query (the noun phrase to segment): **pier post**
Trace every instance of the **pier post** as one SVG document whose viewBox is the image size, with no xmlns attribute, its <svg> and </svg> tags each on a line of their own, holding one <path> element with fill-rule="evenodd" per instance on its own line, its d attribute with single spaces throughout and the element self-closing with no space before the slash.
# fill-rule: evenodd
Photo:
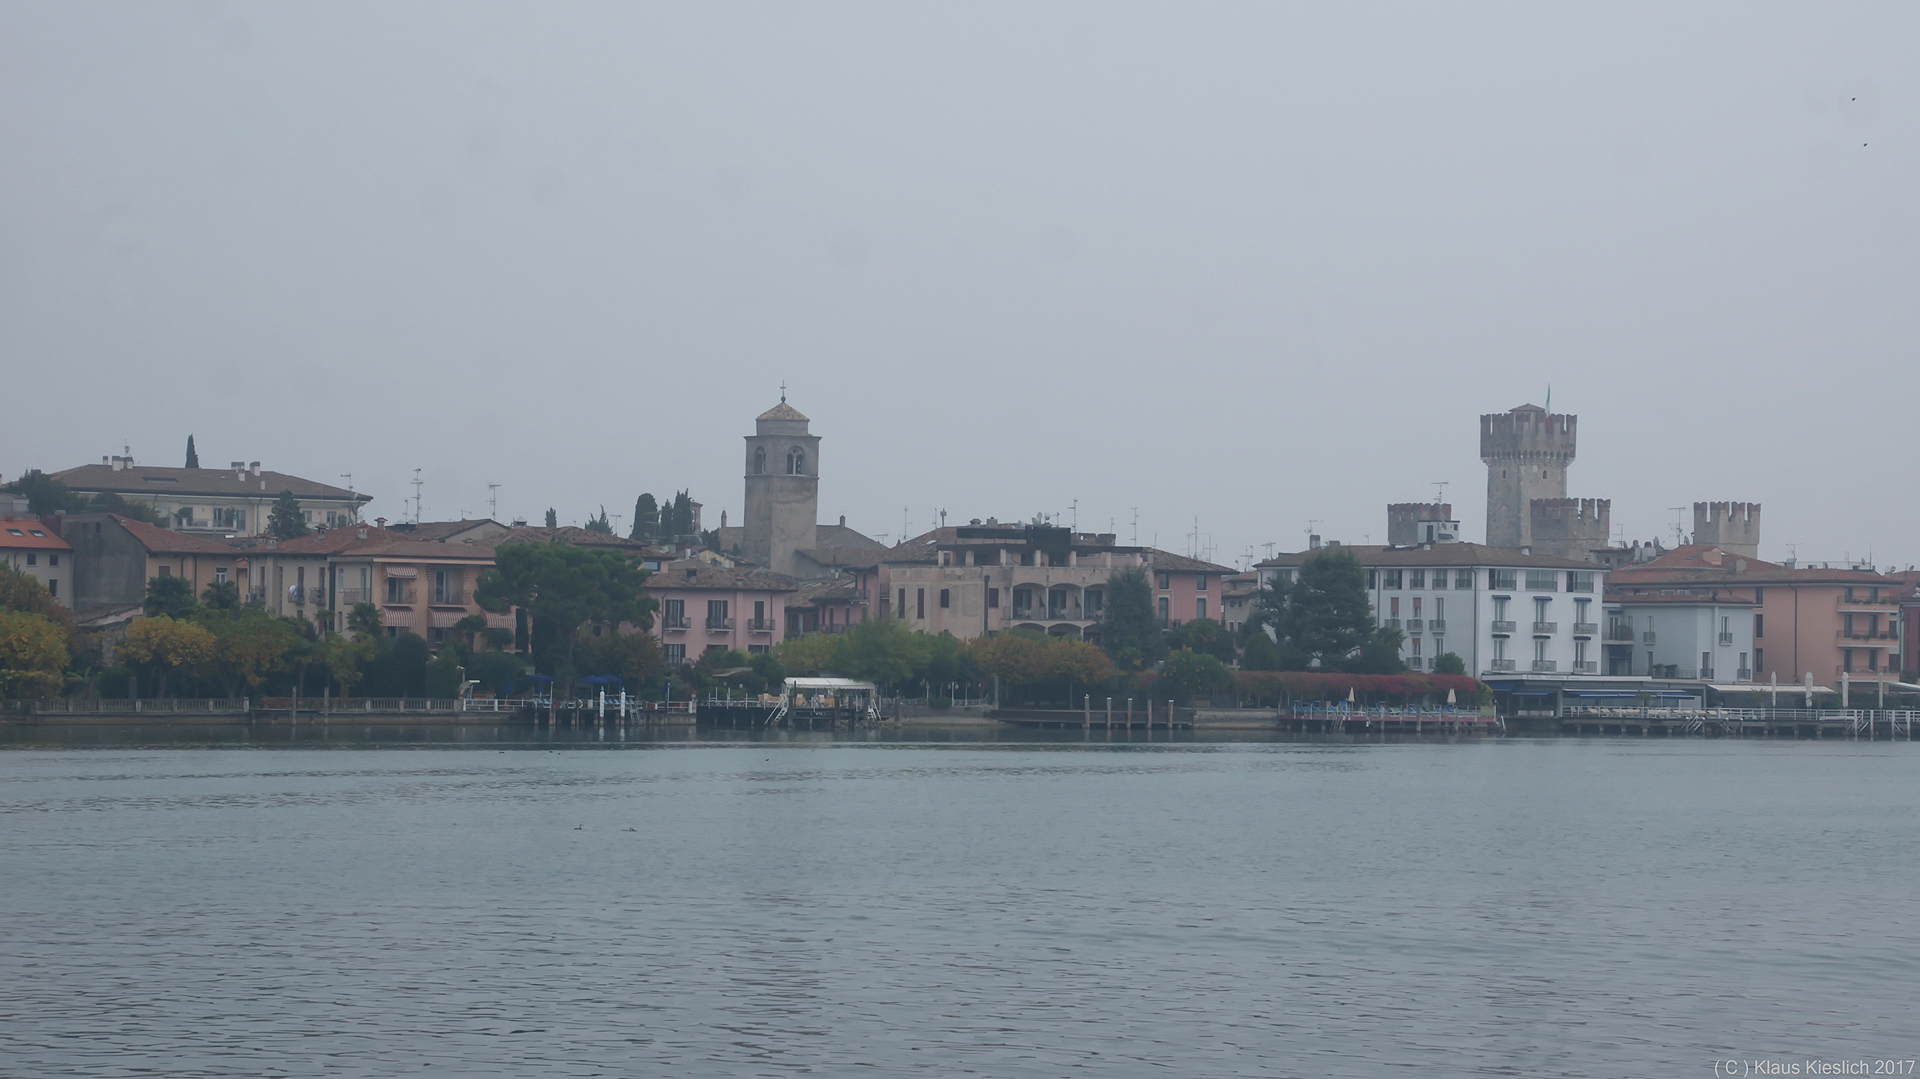
<svg viewBox="0 0 1920 1079">
<path fill-rule="evenodd" d="M 1090 693 L 1083 695 L 1083 729 L 1090 729 L 1091 723 L 1090 700 Z"/>
<path fill-rule="evenodd" d="M 1112 697 L 1106 698 L 1106 729 L 1110 732 L 1112 727 L 1113 711 L 1113 706 Z"/>
<path fill-rule="evenodd" d="M 1133 716 L 1133 698 L 1126 698 L 1126 727 L 1130 730 Z"/>
<path fill-rule="evenodd" d="M 1150 735 L 1153 726 L 1152 698 L 1148 698 L 1145 702 L 1145 721 L 1146 729 Z"/>
<path fill-rule="evenodd" d="M 1166 726 L 1169 733 L 1173 732 L 1175 716 L 1174 702 L 1171 698 L 1166 701 L 1167 708 L 1166 711 Z"/>
</svg>

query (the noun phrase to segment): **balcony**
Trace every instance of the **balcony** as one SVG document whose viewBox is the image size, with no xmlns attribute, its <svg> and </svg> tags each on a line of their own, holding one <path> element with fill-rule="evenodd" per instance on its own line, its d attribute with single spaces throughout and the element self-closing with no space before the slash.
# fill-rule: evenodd
<svg viewBox="0 0 1920 1079">
<path fill-rule="evenodd" d="M 463 607 L 467 605 L 468 592 L 461 589 L 435 589 L 431 594 L 430 605 L 437 606 L 458 606 Z"/>
<path fill-rule="evenodd" d="M 1698 677 L 1703 680 L 1713 680 L 1715 677 L 1715 668 L 1701 668 L 1698 673 Z"/>
<path fill-rule="evenodd" d="M 1446 623 L 1444 619 L 1435 618 L 1427 621 L 1427 627 L 1429 632 L 1436 635 L 1443 634 L 1446 628 Z"/>
<path fill-rule="evenodd" d="M 1581 674 L 1594 675 L 1598 673 L 1598 665 L 1597 661 L 1576 661 L 1574 664 L 1574 673 Z"/>
<path fill-rule="evenodd" d="M 1408 658 L 1405 662 L 1409 670 L 1419 671 L 1423 669 L 1424 661 L 1423 657 L 1415 656 Z"/>
<path fill-rule="evenodd" d="M 671 631 L 684 632 L 690 628 L 690 622 L 685 616 L 663 616 L 660 622 L 661 627 L 663 631 Z"/>
<path fill-rule="evenodd" d="M 1497 672 L 1512 672 L 1516 670 L 1516 661 L 1509 659 L 1495 659 L 1490 661 L 1490 670 Z"/>
<path fill-rule="evenodd" d="M 1408 632 L 1416 634 L 1421 633 L 1423 629 L 1423 620 L 1416 618 L 1407 620 L 1405 625 Z"/>
<path fill-rule="evenodd" d="M 341 589 L 339 593 L 340 602 L 343 607 L 351 607 L 359 603 L 368 602 L 373 602 L 372 593 L 365 589 Z"/>
<path fill-rule="evenodd" d="M 1641 640 L 1645 644 L 1651 644 L 1655 643 L 1656 637 L 1655 631 L 1649 630 L 1643 632 Z"/>
<path fill-rule="evenodd" d="M 1897 609 L 1897 591 L 1894 594 L 1871 600 L 1861 596 L 1847 598 L 1843 593 L 1837 600 L 1837 607 L 1842 610 L 1861 610 L 1885 612 L 1891 612 Z"/>
<path fill-rule="evenodd" d="M 1557 622 L 1543 621 L 1536 621 L 1532 623 L 1532 633 L 1536 636 L 1548 636 L 1557 632 Z"/>
<path fill-rule="evenodd" d="M 1752 679 L 1752 672 L 1750 668 L 1739 668 L 1736 672 L 1736 681 L 1741 682 L 1750 682 Z"/>
<path fill-rule="evenodd" d="M 383 604 L 391 606 L 411 606 L 415 604 L 417 593 L 414 588 L 391 588 L 385 589 Z"/>
<path fill-rule="evenodd" d="M 1026 620 L 1032 620 L 1039 617 L 1036 609 L 1030 606 L 1024 607 L 1016 606 L 1011 609 L 1012 611 L 1011 617 L 1015 619 Z"/>
<path fill-rule="evenodd" d="M 1598 624 L 1587 622 L 1575 622 L 1572 630 L 1574 637 L 1589 638 L 1598 635 L 1599 629 Z"/>
<path fill-rule="evenodd" d="M 1557 669 L 1557 661 L 1549 660 L 1534 660 L 1531 665 L 1531 670 L 1536 673 L 1554 673 Z"/>
<path fill-rule="evenodd" d="M 1385 620 L 1384 624 L 1385 628 L 1400 629 L 1402 625 L 1401 619 L 1394 617 L 1390 617 Z"/>
<path fill-rule="evenodd" d="M 1730 632 L 1725 631 L 1718 633 L 1718 644 L 1722 646 L 1730 646 L 1734 643 L 1733 639 L 1734 635 Z"/>
<path fill-rule="evenodd" d="M 1517 623 L 1513 621 L 1495 620 L 1491 622 L 1491 631 L 1495 636 L 1510 635 L 1517 631 Z"/>
<path fill-rule="evenodd" d="M 1877 632 L 1865 630 L 1855 630 L 1850 632 L 1844 629 L 1836 631 L 1836 639 L 1844 645 L 1875 648 L 1890 647 L 1890 642 L 1898 642 L 1898 635 L 1896 631 L 1890 627 Z"/>
<path fill-rule="evenodd" d="M 1627 624 L 1610 624 L 1606 632 L 1606 640 L 1610 642 L 1620 642 L 1631 643 L 1634 639 L 1633 629 Z"/>
<path fill-rule="evenodd" d="M 249 589 L 245 592 L 243 602 L 251 604 L 265 604 L 267 588 L 261 587 Z"/>
<path fill-rule="evenodd" d="M 773 622 L 768 619 L 750 619 L 747 627 L 750 633 L 757 634 L 770 634 L 773 630 Z"/>
<path fill-rule="evenodd" d="M 734 625 L 734 620 L 730 617 L 710 617 L 705 620 L 705 628 L 709 633 L 727 632 L 731 631 Z"/>
</svg>

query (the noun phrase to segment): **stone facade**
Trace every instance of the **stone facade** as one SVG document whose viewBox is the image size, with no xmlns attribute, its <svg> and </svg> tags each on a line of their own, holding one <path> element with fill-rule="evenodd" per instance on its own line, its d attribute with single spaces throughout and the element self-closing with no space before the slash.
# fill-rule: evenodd
<svg viewBox="0 0 1920 1079">
<path fill-rule="evenodd" d="M 1761 505 L 1757 503 L 1723 502 L 1694 502 L 1693 507 L 1693 544 L 1718 547 L 1728 554 L 1753 559 L 1758 559 Z"/>
<path fill-rule="evenodd" d="M 1532 547 L 1530 504 L 1536 499 L 1565 499 L 1567 495 L 1567 469 L 1576 454 L 1577 426 L 1576 416 L 1551 414 L 1538 406 L 1526 404 L 1504 413 L 1481 415 L 1481 457 L 1488 467 L 1488 489 L 1486 509 L 1486 545 L 1499 548 L 1519 549 Z"/>
<path fill-rule="evenodd" d="M 1528 506 L 1530 548 L 1535 552 L 1576 560 L 1591 560 L 1592 551 L 1606 547 L 1610 529 L 1610 500 L 1587 498 L 1533 499 Z"/>
<path fill-rule="evenodd" d="M 820 437 L 808 433 L 809 419 L 782 398 L 782 402 L 756 418 L 756 433 L 745 438 L 745 500 L 741 556 L 776 573 L 792 575 L 797 572 L 796 552 L 817 547 L 817 529 Z"/>
</svg>

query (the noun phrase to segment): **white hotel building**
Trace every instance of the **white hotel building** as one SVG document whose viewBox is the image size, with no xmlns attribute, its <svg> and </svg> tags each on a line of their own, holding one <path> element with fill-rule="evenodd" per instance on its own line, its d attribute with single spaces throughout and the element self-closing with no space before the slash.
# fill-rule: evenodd
<svg viewBox="0 0 1920 1079">
<path fill-rule="evenodd" d="M 1598 675 L 1604 673 L 1602 633 L 1605 570 L 1595 564 L 1472 543 L 1430 543 L 1411 546 L 1346 546 L 1366 572 L 1368 590 L 1377 624 L 1399 628 L 1405 636 L 1401 654 L 1410 671 L 1432 671 L 1434 657 L 1457 653 L 1470 675 Z M 1312 550 L 1276 556 L 1256 565 L 1263 586 L 1276 578 L 1289 584 Z"/>
</svg>

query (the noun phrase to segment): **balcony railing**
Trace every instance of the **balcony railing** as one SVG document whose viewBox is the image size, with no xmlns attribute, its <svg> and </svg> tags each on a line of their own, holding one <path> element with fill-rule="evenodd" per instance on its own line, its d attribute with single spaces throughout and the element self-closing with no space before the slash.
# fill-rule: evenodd
<svg viewBox="0 0 1920 1079">
<path fill-rule="evenodd" d="M 1715 676 L 1715 668 L 1701 668 L 1698 673 L 1699 678 L 1706 680 L 1712 680 Z"/>
<path fill-rule="evenodd" d="M 1494 620 L 1491 624 L 1491 632 L 1496 635 L 1506 635 L 1516 632 L 1517 622 L 1502 620 Z"/>
<path fill-rule="evenodd" d="M 243 602 L 265 604 L 267 590 L 263 587 L 248 589 L 245 593 Z"/>
<path fill-rule="evenodd" d="M 356 604 L 366 602 L 372 602 L 372 595 L 369 590 L 352 588 L 350 589 L 341 589 L 339 593 L 340 602 L 343 607 L 350 607 Z"/>
<path fill-rule="evenodd" d="M 1538 673 L 1551 673 L 1557 671 L 1557 661 L 1551 660 L 1536 660 L 1532 662 L 1531 671 Z"/>
<path fill-rule="evenodd" d="M 1535 621 L 1532 625 L 1532 631 L 1534 635 L 1550 635 L 1557 632 L 1557 622 L 1543 621 Z"/>
<path fill-rule="evenodd" d="M 435 589 L 431 594 L 430 605 L 443 606 L 466 606 L 468 593 L 461 589 Z"/>
<path fill-rule="evenodd" d="M 1592 637 L 1598 634 L 1599 628 L 1597 624 L 1589 622 L 1575 622 L 1573 626 L 1573 634 L 1577 637 Z"/>
<path fill-rule="evenodd" d="M 1577 661 L 1573 664 L 1575 673 L 1584 674 L 1597 674 L 1598 669 L 1598 665 L 1597 661 Z"/>
<path fill-rule="evenodd" d="M 663 616 L 660 623 L 662 629 L 666 631 L 687 631 L 690 627 L 690 622 L 685 616 Z"/>
<path fill-rule="evenodd" d="M 710 632 L 727 632 L 733 628 L 734 620 L 730 617 L 710 617 L 705 620 L 705 628 Z"/>
<path fill-rule="evenodd" d="M 1750 682 L 1752 679 L 1752 672 L 1750 668 L 1739 668 L 1736 672 L 1736 681 L 1743 682 Z"/>
<path fill-rule="evenodd" d="M 1898 633 L 1890 627 L 1876 633 L 1864 630 L 1855 630 L 1850 632 L 1844 629 L 1836 631 L 1838 641 L 1860 644 L 1867 642 L 1889 642 L 1898 640 Z"/>
<path fill-rule="evenodd" d="M 1436 635 L 1444 633 L 1446 628 L 1446 623 L 1444 619 L 1437 618 L 1428 620 L 1427 627 L 1429 632 Z"/>
<path fill-rule="evenodd" d="M 1722 646 L 1729 646 L 1733 644 L 1733 633 L 1727 631 L 1723 631 L 1718 634 L 1718 644 Z"/>
<path fill-rule="evenodd" d="M 1415 656 L 1407 658 L 1406 665 L 1409 670 L 1419 670 L 1423 669 L 1424 661 L 1423 657 Z"/>
<path fill-rule="evenodd" d="M 1610 624 L 1607 628 L 1605 640 L 1631 643 L 1634 639 L 1634 633 L 1631 627 L 1624 624 Z"/>
<path fill-rule="evenodd" d="M 748 621 L 748 629 L 750 633 L 760 634 L 771 633 L 773 630 L 773 622 L 768 619 L 752 619 Z"/>
<path fill-rule="evenodd" d="M 1490 661 L 1490 669 L 1497 672 L 1511 672 L 1516 670 L 1516 661 L 1509 659 L 1495 659 Z"/>
<path fill-rule="evenodd" d="M 1410 633 L 1420 633 L 1423 629 L 1423 620 L 1416 618 L 1406 620 L 1406 630 Z"/>
<path fill-rule="evenodd" d="M 1655 643 L 1656 637 L 1655 631 L 1648 630 L 1643 632 L 1642 637 L 1642 643 L 1647 644 L 1651 644 Z"/>
<path fill-rule="evenodd" d="M 384 591 L 383 603 L 387 605 L 403 605 L 410 606 L 415 604 L 417 594 L 415 588 L 389 588 Z"/>
<path fill-rule="evenodd" d="M 1401 628 L 1401 618 L 1393 617 L 1386 619 L 1384 625 L 1388 628 L 1398 629 Z"/>
<path fill-rule="evenodd" d="M 1842 594 L 1837 600 L 1837 606 L 1844 609 L 1861 608 L 1884 609 L 1893 609 L 1897 607 L 1897 592 L 1891 595 L 1885 595 L 1877 599 L 1870 599 L 1857 595 L 1853 598 L 1849 598 Z"/>
<path fill-rule="evenodd" d="M 1016 606 L 1012 608 L 1012 617 L 1016 619 L 1032 619 L 1036 618 L 1036 609 L 1030 606 L 1026 607 Z"/>
</svg>

